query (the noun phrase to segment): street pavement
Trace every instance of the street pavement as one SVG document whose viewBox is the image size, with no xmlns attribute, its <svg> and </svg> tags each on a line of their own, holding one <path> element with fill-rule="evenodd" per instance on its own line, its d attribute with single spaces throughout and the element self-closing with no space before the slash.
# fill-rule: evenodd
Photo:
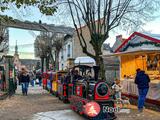
<svg viewBox="0 0 160 120">
<path fill-rule="evenodd" d="M 43 112 L 35 114 L 32 118 L 32 120 L 85 120 L 85 119 L 71 110 L 61 110 L 57 111 L 53 111 L 47 112 Z"/>
<path fill-rule="evenodd" d="M 22 95 L 20 86 L 19 86 L 14 96 L 5 100 L 0 101 L 0 120 L 84 120 L 86 119 L 69 109 L 69 104 L 65 104 L 61 101 L 60 101 L 54 96 L 50 94 L 45 90 L 41 89 L 43 88 L 38 86 L 32 87 L 30 85 L 28 96 L 24 96 Z M 130 105 L 129 108 L 129 113 L 123 111 L 123 114 L 122 112 L 116 113 L 117 117 L 117 120 L 160 120 L 160 112 L 153 111 L 148 109 L 145 109 L 143 113 L 139 114 L 136 106 Z"/>
<path fill-rule="evenodd" d="M 30 120 L 86 120 L 86 119 L 72 111 L 73 110 L 58 110 L 58 111 L 42 112 L 38 113 L 34 115 L 33 116 Z M 133 109 L 132 108 L 131 113 L 116 113 L 117 117 L 117 119 L 115 120 L 160 120 L 160 116 L 158 112 L 155 112 L 150 110 L 146 110 L 142 113 L 135 112 L 137 111 Z"/>
</svg>

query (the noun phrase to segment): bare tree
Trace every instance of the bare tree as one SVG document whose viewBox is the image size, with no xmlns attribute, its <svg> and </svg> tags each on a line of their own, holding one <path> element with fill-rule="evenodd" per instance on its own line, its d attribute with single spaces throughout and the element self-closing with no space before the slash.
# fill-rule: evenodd
<svg viewBox="0 0 160 120">
<path fill-rule="evenodd" d="M 56 70 L 59 70 L 59 56 L 61 49 L 62 51 L 64 40 L 64 35 L 62 34 L 54 34 L 52 37 L 52 47 L 54 51 L 55 55 L 55 66 Z"/>
<path fill-rule="evenodd" d="M 41 58 L 42 63 L 42 67 L 44 63 L 44 58 L 46 58 L 47 69 L 48 67 L 49 69 L 49 63 L 51 63 L 55 68 L 55 70 L 59 70 L 59 55 L 61 48 L 62 50 L 63 42 L 63 36 L 62 34 L 58 34 L 54 33 L 56 34 L 51 33 L 47 34 L 49 33 L 42 33 L 38 36 L 37 37 L 35 41 L 35 54 L 36 56 Z"/>
<path fill-rule="evenodd" d="M 0 26 L 0 52 L 6 53 L 7 51 L 8 53 L 9 47 L 9 32 L 7 28 Z"/>
<path fill-rule="evenodd" d="M 96 60 L 96 64 L 100 66 L 100 75 L 104 80 L 105 78 L 105 72 L 102 55 L 102 49 L 101 49 L 104 42 L 104 41 L 108 39 L 110 31 L 111 31 L 119 26 L 121 26 L 127 30 L 127 29 L 131 30 L 135 30 L 140 27 L 147 21 L 151 20 L 153 17 L 153 12 L 155 12 L 160 2 L 157 0 L 67 0 L 74 25 L 76 29 L 78 38 L 79 38 L 80 44 L 84 53 L 89 56 Z M 90 53 L 88 50 L 87 40 L 84 36 L 84 33 L 82 27 L 84 24 L 88 28 L 90 39 L 89 43 L 93 46 L 94 53 Z"/>
<path fill-rule="evenodd" d="M 42 66 L 42 70 L 43 72 L 44 61 L 45 57 L 46 59 L 47 66 L 46 66 L 48 69 L 49 63 L 48 65 L 49 61 L 48 62 L 50 55 L 52 49 L 50 43 L 51 43 L 48 33 L 45 33 L 43 32 L 38 36 L 37 37 L 34 44 L 35 52 L 35 56 L 42 58 L 41 59 Z"/>
<path fill-rule="evenodd" d="M 3 26 L 0 26 L 0 52 L 3 53 L 7 53 L 9 49 L 9 29 L 8 31 L 7 27 Z M 10 19 L 12 22 L 12 19 L 11 18 L 6 16 L 1 16 L 0 14 L 0 23 L 6 21 Z"/>
</svg>

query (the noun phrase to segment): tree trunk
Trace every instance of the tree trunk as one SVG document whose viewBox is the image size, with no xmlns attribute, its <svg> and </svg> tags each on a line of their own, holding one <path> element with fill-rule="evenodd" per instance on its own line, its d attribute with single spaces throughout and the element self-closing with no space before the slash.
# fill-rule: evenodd
<svg viewBox="0 0 160 120">
<path fill-rule="evenodd" d="M 43 74 L 44 71 L 44 57 L 41 57 L 41 70 Z"/>
<path fill-rule="evenodd" d="M 96 65 L 100 67 L 99 74 L 101 80 L 105 81 L 106 80 L 105 71 L 105 67 L 103 62 L 103 58 L 99 56 L 97 56 L 95 60 L 96 61 Z"/>
<path fill-rule="evenodd" d="M 51 52 L 50 57 L 50 61 L 53 66 L 55 66 L 55 61 L 53 56 Z"/>
<path fill-rule="evenodd" d="M 59 52 L 56 51 L 55 54 L 55 63 L 56 71 L 60 70 L 59 69 Z"/>
<path fill-rule="evenodd" d="M 48 72 L 49 69 L 49 57 L 47 55 L 46 60 L 46 68 Z"/>
</svg>

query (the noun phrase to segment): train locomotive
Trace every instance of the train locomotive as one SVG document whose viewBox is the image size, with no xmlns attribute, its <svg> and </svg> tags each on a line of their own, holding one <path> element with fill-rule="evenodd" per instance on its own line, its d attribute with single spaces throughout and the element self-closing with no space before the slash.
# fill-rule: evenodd
<svg viewBox="0 0 160 120">
<path fill-rule="evenodd" d="M 73 67 L 72 71 L 67 75 L 66 75 L 58 86 L 59 90 L 58 94 L 60 99 L 61 99 L 65 102 L 69 100 L 71 109 L 77 112 L 82 115 L 83 115 L 89 119 L 96 120 L 112 120 L 116 118 L 116 117 L 113 110 L 109 111 L 110 109 L 114 108 L 114 101 L 110 95 L 110 91 L 109 87 L 106 82 L 98 80 L 98 75 L 99 67 L 97 66 L 92 67 L 84 65 L 80 65 Z M 94 77 L 92 76 L 93 74 L 94 76 Z"/>
</svg>

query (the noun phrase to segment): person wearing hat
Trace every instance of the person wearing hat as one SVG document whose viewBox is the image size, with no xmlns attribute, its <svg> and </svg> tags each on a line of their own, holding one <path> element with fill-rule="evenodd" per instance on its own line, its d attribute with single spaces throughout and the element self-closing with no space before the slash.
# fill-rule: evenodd
<svg viewBox="0 0 160 120">
<path fill-rule="evenodd" d="M 21 71 L 19 78 L 20 84 L 21 82 L 22 89 L 22 93 L 23 95 L 27 95 L 28 91 L 29 81 L 30 83 L 30 78 L 28 73 L 26 69 L 24 68 L 22 68 Z"/>
</svg>

